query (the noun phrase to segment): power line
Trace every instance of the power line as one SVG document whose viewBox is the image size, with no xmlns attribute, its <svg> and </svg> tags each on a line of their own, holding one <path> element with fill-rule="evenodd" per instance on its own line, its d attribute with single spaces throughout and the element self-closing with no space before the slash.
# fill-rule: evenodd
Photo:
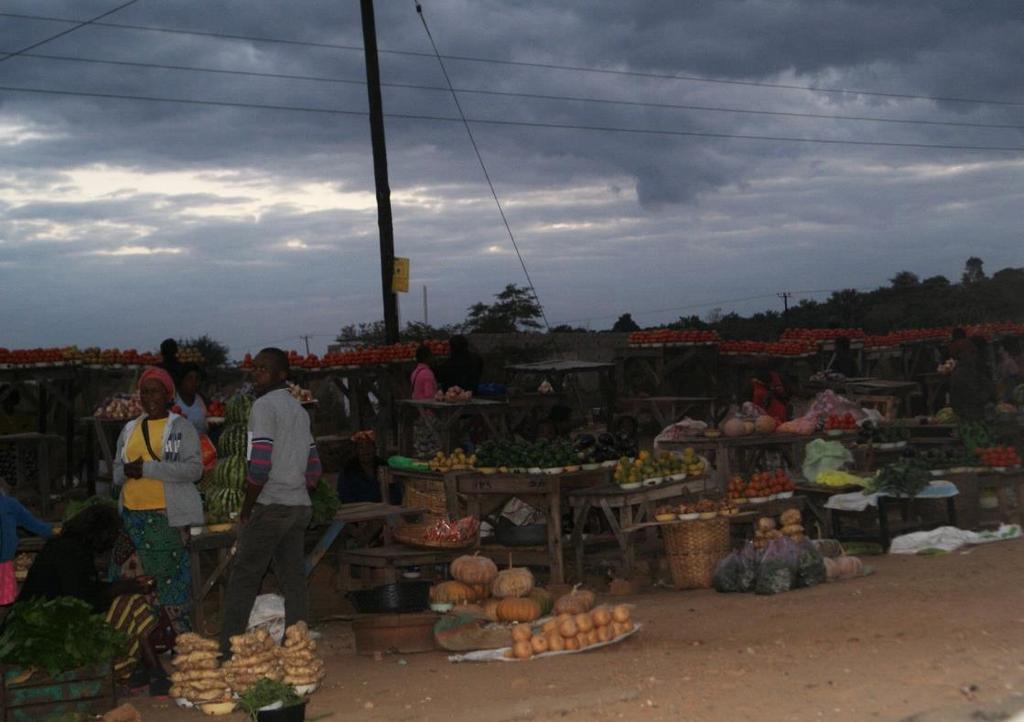
<svg viewBox="0 0 1024 722">
<path fill-rule="evenodd" d="M 612 126 L 473 118 L 466 118 L 464 122 L 485 125 L 538 128 L 666 136 L 746 140 L 833 145 L 975 151 L 1010 152 L 1015 153 L 1024 152 L 1024 146 L 985 146 L 954 144 L 940 144 L 795 137 L 679 130 L 632 128 Z M 197 99 L 173 98 L 119 93 L 61 90 L 7 86 L 0 86 L 0 91 L 29 93 L 36 94 L 183 104 L 190 105 L 315 113 L 366 117 L 369 112 L 352 110 Z M 384 115 L 389 118 L 463 123 L 463 118 L 420 114 L 391 112 Z"/>
<path fill-rule="evenodd" d="M 859 89 L 829 87 L 716 78 L 701 76 L 601 68 L 459 55 L 442 55 L 445 60 L 482 63 L 543 69 L 582 72 L 619 76 L 683 81 L 837 94 L 848 94 L 901 99 L 1017 107 L 1024 107 L 1024 102 L 1003 100 L 874 91 Z M 257 42 L 362 52 L 362 46 L 315 42 L 264 36 L 255 36 L 205 31 L 186 30 L 156 26 L 107 22 L 91 22 L 92 25 L 117 29 L 166 33 L 251 42 Z M 75 23 L 79 21 L 67 18 L 19 13 L 0 13 L 0 17 L 67 23 Z M 379 50 L 380 53 L 403 56 L 435 58 L 435 54 L 405 50 Z"/>
<path fill-rule="evenodd" d="M 468 88 L 453 88 L 409 83 L 381 82 L 382 87 L 449 93 L 453 90 L 457 93 L 503 97 L 575 102 L 649 108 L 742 114 L 795 118 L 888 123 L 893 124 L 1019 130 L 1024 129 L 1024 125 L 954 121 L 931 120 L 918 118 L 908 119 L 885 118 L 874 116 L 843 115 L 686 104 L 647 102 L 618 99 Z M 366 81 L 362 80 L 310 75 L 238 70 L 185 65 L 93 58 L 22 52 L 23 57 L 46 60 L 201 73 L 283 80 L 295 80 L 336 84 L 365 85 Z"/>
<path fill-rule="evenodd" d="M 29 45 L 19 50 L 5 54 L 0 59 L 0 63 L 4 62 L 13 57 L 20 56 L 31 50 L 41 46 L 59 38 L 70 34 L 88 25 L 94 24 L 103 18 L 111 15 L 139 1 L 137 0 L 128 0 L 128 1 L 112 9 L 85 21 L 78 22 L 72 27 Z"/>
<path fill-rule="evenodd" d="M 415 8 L 431 46 L 434 50 L 439 66 L 450 91 L 456 107 L 495 203 L 500 216 L 524 272 L 525 277 L 540 311 L 546 327 L 550 332 L 550 327 L 543 304 L 540 299 L 526 265 L 525 261 L 505 213 L 473 133 L 451 81 L 444 62 L 428 26 L 422 7 L 418 0 L 414 0 Z"/>
</svg>

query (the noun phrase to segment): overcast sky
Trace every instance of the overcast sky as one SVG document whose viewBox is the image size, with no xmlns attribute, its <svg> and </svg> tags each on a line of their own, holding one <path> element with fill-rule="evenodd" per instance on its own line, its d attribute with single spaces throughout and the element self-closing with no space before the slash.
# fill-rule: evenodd
<svg viewBox="0 0 1024 722">
<path fill-rule="evenodd" d="M 950 0 L 568 1 L 424 0 L 428 24 L 447 66 L 468 118 L 540 124 L 673 131 L 662 134 L 473 123 L 475 137 L 551 322 L 605 328 L 627 310 L 644 325 L 719 308 L 744 312 L 780 305 L 776 292 L 876 287 L 902 269 L 957 278 L 968 255 L 980 255 L 989 271 L 1022 264 L 1024 150 L 1024 24 L 1018 2 Z M 140 0 L 102 22 L 293 41 L 281 43 L 91 25 L 0 63 L 0 345 L 11 347 L 70 344 L 154 348 L 163 337 L 211 334 L 238 355 L 271 342 L 300 349 L 299 334 L 315 334 L 313 349 L 321 352 L 341 325 L 381 318 L 377 224 L 362 56 L 362 42 L 358 0 L 319 3 L 276 0 Z M 403 320 L 423 320 L 422 285 L 428 286 L 431 323 L 459 322 L 468 306 L 525 279 L 463 127 L 455 122 L 391 116 L 386 122 L 397 254 L 412 259 L 412 293 L 401 298 Z M 386 113 L 457 118 L 452 96 L 436 90 L 445 82 L 411 0 L 376 0 L 379 43 L 380 55 Z M 83 21 L 118 6 L 119 0 L 3 0 L 0 12 Z M 0 16 L 0 52 L 11 53 L 74 26 L 69 22 Z M 273 105 L 277 110 L 19 92 L 13 88 Z M 82 58 L 318 78 L 277 78 L 88 62 Z M 515 96 L 508 93 L 629 101 L 618 104 Z M 805 117 L 812 114 L 912 121 L 902 123 Z M 771 87 L 779 85 L 869 91 L 842 93 Z M 748 137 L 850 141 L 857 143 L 806 143 Z M 354 110 L 352 115 L 279 108 Z M 696 107 L 791 114 L 738 113 Z"/>
</svg>

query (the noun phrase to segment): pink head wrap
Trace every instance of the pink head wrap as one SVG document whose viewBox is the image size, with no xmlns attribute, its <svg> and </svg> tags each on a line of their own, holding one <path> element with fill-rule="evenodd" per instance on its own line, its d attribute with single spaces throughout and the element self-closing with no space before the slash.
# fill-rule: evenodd
<svg viewBox="0 0 1024 722">
<path fill-rule="evenodd" d="M 158 381 L 163 385 L 167 392 L 169 399 L 173 399 L 175 395 L 175 386 L 172 378 L 168 372 L 161 368 L 153 366 L 146 367 L 141 376 L 139 382 L 140 387 L 146 380 L 154 379 Z"/>
</svg>

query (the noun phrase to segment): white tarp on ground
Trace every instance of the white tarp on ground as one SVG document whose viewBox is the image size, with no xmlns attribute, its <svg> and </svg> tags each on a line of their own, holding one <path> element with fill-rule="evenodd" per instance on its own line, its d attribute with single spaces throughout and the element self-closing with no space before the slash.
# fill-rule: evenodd
<svg viewBox="0 0 1024 722">
<path fill-rule="evenodd" d="M 1009 525 L 1003 524 L 995 531 L 972 532 L 949 526 L 940 527 L 929 531 L 916 532 L 900 536 L 893 539 L 889 552 L 893 554 L 916 554 L 921 552 L 938 550 L 950 552 L 967 545 L 973 545 L 1020 538 L 1022 533 L 1020 525 L 1013 524 Z"/>
</svg>

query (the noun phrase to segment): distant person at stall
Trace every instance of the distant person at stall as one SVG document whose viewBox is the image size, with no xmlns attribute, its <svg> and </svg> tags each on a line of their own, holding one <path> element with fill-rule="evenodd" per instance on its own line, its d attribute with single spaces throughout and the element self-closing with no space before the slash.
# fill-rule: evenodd
<svg viewBox="0 0 1024 722">
<path fill-rule="evenodd" d="M 461 335 L 454 335 L 449 341 L 450 356 L 439 368 L 438 379 L 443 390 L 456 386 L 462 389 L 475 392 L 481 381 L 484 364 L 482 357 L 470 349 L 468 339 Z"/>
<path fill-rule="evenodd" d="M 105 620 L 128 638 L 128 648 L 124 657 L 115 661 L 115 677 L 120 683 L 150 684 L 150 694 L 166 694 L 169 684 L 166 674 L 155 653 L 152 637 L 158 628 L 158 615 L 148 598 L 152 595 L 153 582 L 151 578 L 122 579 L 111 583 L 101 583 L 97 569 L 97 558 L 110 553 L 120 533 L 121 525 L 117 510 L 105 504 L 96 504 L 85 509 L 67 521 L 60 536 L 48 540 L 33 562 L 18 598 L 19 602 L 39 598 L 50 600 L 60 597 L 73 597 L 88 603 L 96 613 L 105 615 Z"/>
<path fill-rule="evenodd" d="M 979 421 L 984 419 L 986 405 L 993 396 L 993 384 L 979 353 L 978 345 L 968 339 L 961 329 L 955 329 L 949 351 L 956 363 L 949 380 L 950 390 L 950 404 L 959 420 L 964 421 Z"/>
<path fill-rule="evenodd" d="M 176 385 L 177 392 L 175 398 L 175 404 L 180 410 L 181 415 L 188 419 L 199 433 L 208 433 L 207 410 L 205 402 L 198 390 L 203 377 L 200 367 L 196 364 L 190 362 L 181 366 L 181 376 Z"/>
<path fill-rule="evenodd" d="M 379 472 L 386 462 L 377 455 L 376 443 L 372 432 L 359 432 L 359 437 L 354 439 L 354 447 L 343 463 L 337 482 L 337 492 L 341 503 L 374 502 L 382 502 Z M 400 503 L 401 490 L 393 489 L 387 501 L 396 504 Z"/>
<path fill-rule="evenodd" d="M 177 355 L 179 348 L 177 342 L 172 338 L 167 338 L 160 344 L 161 363 L 157 366 L 167 371 L 176 385 L 179 381 L 182 371 L 182 365 L 178 360 Z"/>
<path fill-rule="evenodd" d="M 438 390 L 438 383 L 434 372 L 430 364 L 432 357 L 431 349 L 427 345 L 422 345 L 417 348 L 416 355 L 416 365 L 410 376 L 411 392 L 411 398 L 415 400 L 432 401 Z M 433 455 L 439 447 L 440 443 L 433 424 L 434 418 L 433 412 L 428 409 L 420 408 L 418 417 L 413 425 L 413 441 L 415 453 L 419 458 L 425 458 Z"/>
<path fill-rule="evenodd" d="M 5 480 L 0 479 L 0 606 L 6 606 L 13 603 L 17 595 L 17 585 L 13 561 L 18 551 L 18 527 L 23 528 L 38 537 L 49 539 L 53 532 L 52 526 L 36 518 L 15 498 L 10 495 L 11 490 Z"/>
<path fill-rule="evenodd" d="M 751 401 L 781 424 L 788 419 L 788 405 L 791 395 L 791 391 L 780 373 L 774 370 L 766 370 L 760 372 L 753 377 L 751 381 L 752 390 Z"/>
<path fill-rule="evenodd" d="M 286 626 L 308 620 L 309 606 L 305 572 L 304 539 L 312 514 L 309 490 L 315 487 L 321 475 L 321 461 L 311 432 L 309 415 L 288 390 L 289 363 L 287 354 L 279 348 L 265 348 L 253 360 L 253 381 L 257 396 L 250 413 L 248 429 L 251 440 L 245 496 L 239 518 L 240 525 L 236 553 L 227 587 L 220 637 L 221 652 L 230 656 L 230 637 L 245 633 L 253 605 L 267 571 L 271 566 L 284 599 Z"/>
<path fill-rule="evenodd" d="M 835 350 L 832 357 L 829 368 L 830 371 L 841 374 L 847 378 L 855 378 L 859 376 L 859 370 L 856 355 L 852 352 L 850 339 L 846 337 L 842 337 L 835 340 Z"/>
<path fill-rule="evenodd" d="M 121 488 L 120 499 L 123 529 L 114 546 L 110 567 L 111 580 L 150 576 L 156 578 L 156 595 L 162 614 L 161 621 L 165 634 L 170 637 L 190 630 L 191 576 L 189 553 L 185 544 L 190 526 L 204 524 L 202 503 L 196 485 L 203 473 L 199 437 L 193 425 L 182 416 L 169 412 L 170 402 L 175 396 L 175 389 L 169 373 L 161 368 L 147 367 L 138 383 L 143 415 L 127 423 L 118 438 L 113 477 L 114 485 Z"/>
</svg>

